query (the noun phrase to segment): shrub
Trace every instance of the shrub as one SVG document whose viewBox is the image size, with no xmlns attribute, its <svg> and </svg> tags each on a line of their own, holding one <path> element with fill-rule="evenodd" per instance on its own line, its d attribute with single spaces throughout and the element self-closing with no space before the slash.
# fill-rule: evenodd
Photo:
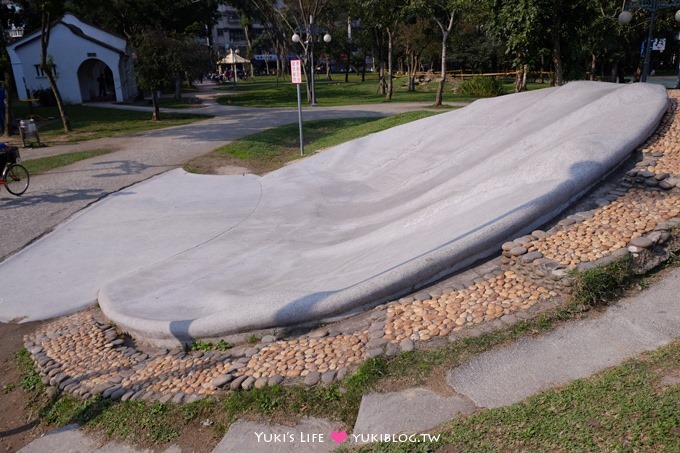
<svg viewBox="0 0 680 453">
<path fill-rule="evenodd" d="M 41 106 L 56 106 L 56 100 L 54 94 L 51 89 L 41 89 L 33 91 L 33 97 L 37 99 Z"/>
<path fill-rule="evenodd" d="M 479 97 L 492 97 L 501 95 L 505 93 L 502 82 L 492 77 L 476 76 L 465 80 L 464 80 L 460 86 L 460 94 Z"/>
<path fill-rule="evenodd" d="M 572 301 L 583 306 L 592 307 L 607 305 L 622 295 L 633 279 L 632 264 L 630 257 L 616 261 L 606 266 L 596 268 L 576 273 L 573 286 Z"/>
</svg>

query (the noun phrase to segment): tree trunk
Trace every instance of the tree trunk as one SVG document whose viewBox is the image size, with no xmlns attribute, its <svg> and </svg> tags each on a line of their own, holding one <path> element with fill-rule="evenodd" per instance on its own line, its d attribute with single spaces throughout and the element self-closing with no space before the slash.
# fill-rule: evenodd
<svg viewBox="0 0 680 453">
<path fill-rule="evenodd" d="M 72 130 L 69 119 L 66 113 L 62 99 L 55 80 L 54 75 L 49 68 L 46 73 L 48 80 L 55 98 L 56 103 L 59 111 L 60 116 L 62 120 L 62 124 L 65 134 Z"/>
<path fill-rule="evenodd" d="M 326 62 L 326 80 L 328 81 L 332 81 L 331 69 L 331 65 L 329 64 L 330 60 L 330 59 L 327 55 Z"/>
<path fill-rule="evenodd" d="M 434 106 L 441 106 L 443 102 L 443 93 L 446 81 L 446 45 L 448 38 L 448 32 L 443 31 L 442 38 L 441 61 L 441 71 L 440 80 L 437 89 Z"/>
<path fill-rule="evenodd" d="M 387 26 L 386 31 L 388 40 L 387 63 L 387 87 L 386 100 L 391 102 L 393 93 L 393 46 L 392 33 L 391 29 Z"/>
<path fill-rule="evenodd" d="M 385 72 L 385 67 L 384 63 L 381 62 L 379 66 L 379 83 L 378 90 L 379 94 L 384 95 L 386 95 L 387 89 L 386 85 Z"/>
<path fill-rule="evenodd" d="M 443 93 L 446 81 L 446 53 L 448 37 L 452 29 L 455 17 L 455 11 L 450 11 L 449 20 L 446 28 L 443 23 L 437 21 L 439 27 L 442 33 L 441 63 L 441 75 L 435 99 L 435 106 L 441 106 L 443 101 Z"/>
<path fill-rule="evenodd" d="M 518 68 L 515 80 L 515 92 L 521 92 L 526 90 L 526 85 L 528 69 L 528 64 L 523 64 Z"/>
<path fill-rule="evenodd" d="M 151 97 L 152 103 L 152 121 L 159 121 L 160 119 L 160 111 L 159 107 L 158 90 L 156 89 L 152 89 Z"/>
<path fill-rule="evenodd" d="M 415 87 L 416 63 L 416 54 L 414 50 L 410 50 L 407 57 L 408 59 L 407 67 L 408 75 L 408 92 L 415 92 Z"/>
<path fill-rule="evenodd" d="M 63 130 L 67 133 L 71 131 L 71 127 L 70 122 L 64 108 L 64 105 L 58 88 L 56 84 L 55 75 L 56 70 L 54 65 L 48 65 L 47 58 L 47 49 L 49 44 L 51 24 L 50 19 L 50 14 L 43 11 L 41 18 L 41 69 L 47 78 L 54 96 L 62 122 Z"/>
<path fill-rule="evenodd" d="M 178 73 L 175 77 L 175 83 L 174 98 L 177 102 L 181 100 L 182 88 L 182 75 Z"/>
<path fill-rule="evenodd" d="M 2 107 L 4 110 L 4 119 L 3 124 L 4 136 L 9 137 L 12 135 L 12 97 L 11 88 L 13 83 L 11 69 L 8 69 L 4 75 L 5 97 L 4 105 Z"/>
<path fill-rule="evenodd" d="M 596 70 L 596 66 L 597 60 L 595 53 L 591 53 L 590 76 L 590 80 L 592 81 L 596 79 L 594 75 Z"/>
<path fill-rule="evenodd" d="M 561 55 L 561 47 L 560 32 L 561 22 L 559 14 L 553 14 L 553 31 L 552 36 L 553 46 L 552 53 L 555 72 L 555 85 L 560 86 L 564 84 L 563 65 Z"/>
</svg>

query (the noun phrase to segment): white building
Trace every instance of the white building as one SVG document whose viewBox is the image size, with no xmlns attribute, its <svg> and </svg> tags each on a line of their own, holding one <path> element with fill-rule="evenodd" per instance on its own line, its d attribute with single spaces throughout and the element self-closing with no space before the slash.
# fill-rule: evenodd
<svg viewBox="0 0 680 453">
<path fill-rule="evenodd" d="M 74 104 L 98 100 L 113 100 L 121 102 L 134 98 L 137 92 L 133 70 L 131 49 L 125 40 L 81 21 L 72 14 L 66 14 L 61 20 L 54 23 L 51 30 L 48 51 L 48 59 L 55 65 L 56 81 L 61 95 L 65 103 Z M 12 66 L 19 99 L 33 98 L 33 91 L 50 88 L 48 80 L 40 68 L 41 52 L 40 31 L 37 31 L 7 46 Z"/>
</svg>

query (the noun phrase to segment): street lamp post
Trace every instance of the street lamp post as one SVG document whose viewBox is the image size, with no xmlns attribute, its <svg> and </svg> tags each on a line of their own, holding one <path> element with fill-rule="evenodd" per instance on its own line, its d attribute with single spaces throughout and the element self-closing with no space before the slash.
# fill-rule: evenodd
<svg viewBox="0 0 680 453">
<path fill-rule="evenodd" d="M 656 12 L 663 9 L 680 7 L 680 0 L 631 0 L 628 4 L 627 9 L 624 5 L 624 10 L 619 14 L 618 19 L 619 23 L 623 25 L 629 24 L 632 19 L 632 14 L 628 9 L 642 9 L 650 12 L 650 21 L 648 35 L 646 39 L 644 53 L 643 68 L 640 81 L 645 83 L 650 69 L 651 49 Z M 680 10 L 675 15 L 676 21 L 680 21 Z"/>
<path fill-rule="evenodd" d="M 314 44 L 316 39 L 317 31 L 313 16 L 310 16 L 309 23 L 306 33 L 306 39 L 304 42 L 297 32 L 293 34 L 292 39 L 293 42 L 302 44 L 306 54 L 308 54 L 310 58 L 311 70 L 311 105 L 316 106 L 315 85 L 314 49 Z M 326 33 L 323 37 L 324 43 L 329 43 L 332 39 L 330 34 Z"/>
</svg>

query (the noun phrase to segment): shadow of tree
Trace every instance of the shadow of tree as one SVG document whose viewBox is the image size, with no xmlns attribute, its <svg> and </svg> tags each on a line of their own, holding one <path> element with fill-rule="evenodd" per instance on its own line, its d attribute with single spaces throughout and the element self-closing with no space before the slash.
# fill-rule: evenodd
<svg viewBox="0 0 680 453">
<path fill-rule="evenodd" d="M 137 161 L 125 160 L 120 160 L 118 161 L 112 161 L 98 162 L 93 165 L 100 166 L 111 166 L 105 169 L 109 172 L 93 175 L 96 178 L 118 177 L 124 175 L 139 174 L 152 167 L 152 166 Z"/>
<path fill-rule="evenodd" d="M 19 208 L 27 206 L 31 206 L 44 203 L 67 203 L 77 201 L 97 200 L 109 193 L 101 189 L 91 189 L 69 189 L 58 192 L 34 194 L 25 194 L 19 197 L 5 198 L 0 198 L 0 209 L 6 209 Z"/>
</svg>

